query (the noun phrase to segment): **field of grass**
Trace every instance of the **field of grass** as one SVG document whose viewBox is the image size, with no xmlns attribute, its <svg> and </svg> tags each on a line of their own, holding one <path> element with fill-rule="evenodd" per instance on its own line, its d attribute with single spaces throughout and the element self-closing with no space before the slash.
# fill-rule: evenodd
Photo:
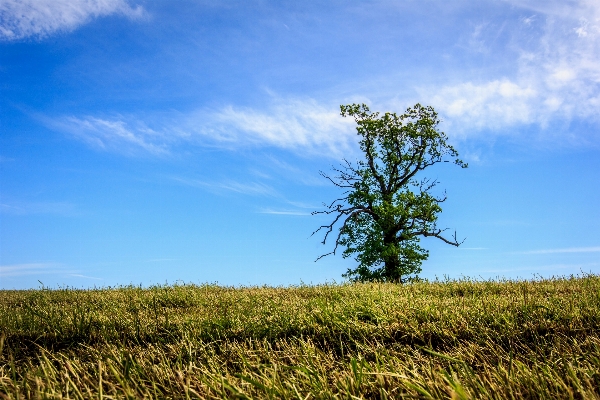
<svg viewBox="0 0 600 400">
<path fill-rule="evenodd" d="M 600 399 L 600 276 L 589 276 L 533 281 L 475 282 L 471 281 L 415 283 L 410 285 L 378 284 L 231 288 L 208 285 L 179 285 L 144 289 L 133 287 L 91 290 L 54 290 L 0 291 L 0 398 L 256 398 L 287 399 L 334 398 L 494 398 L 498 399 L 551 398 Z"/>
</svg>

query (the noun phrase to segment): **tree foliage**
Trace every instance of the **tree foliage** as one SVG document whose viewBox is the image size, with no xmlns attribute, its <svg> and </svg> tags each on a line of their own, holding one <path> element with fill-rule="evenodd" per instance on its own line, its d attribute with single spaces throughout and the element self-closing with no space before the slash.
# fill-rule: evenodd
<svg viewBox="0 0 600 400">
<path fill-rule="evenodd" d="M 443 236 L 444 229 L 437 228 L 437 219 L 447 195 L 436 197 L 430 192 L 439 182 L 431 179 L 416 177 L 419 172 L 437 163 L 452 162 L 464 169 L 468 165 L 458 158 L 458 153 L 447 141 L 447 136 L 437 129 L 440 121 L 434 109 L 417 104 L 403 114 L 371 112 L 366 104 L 341 105 L 341 115 L 354 117 L 364 159 L 352 163 L 344 159 L 340 167 L 334 169 L 336 176 L 327 175 L 321 171 L 321 175 L 343 190 L 343 196 L 313 214 L 326 214 L 334 216 L 331 224 L 321 226 L 312 234 L 325 230 L 323 245 L 336 226 L 340 226 L 333 251 L 319 257 L 335 254 L 339 246 L 345 247 L 343 258 L 354 255 L 359 266 L 348 270 L 344 276 L 356 281 L 379 281 L 402 282 L 420 272 L 422 262 L 428 258 L 428 252 L 419 245 L 420 237 L 434 237 L 454 246 L 460 246 L 455 234 L 449 239 Z"/>
</svg>

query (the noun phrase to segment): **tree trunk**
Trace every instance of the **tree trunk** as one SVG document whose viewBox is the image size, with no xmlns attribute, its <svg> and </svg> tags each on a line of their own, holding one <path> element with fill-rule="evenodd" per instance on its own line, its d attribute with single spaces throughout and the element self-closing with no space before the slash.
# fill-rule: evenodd
<svg viewBox="0 0 600 400">
<path fill-rule="evenodd" d="M 384 264 L 385 274 L 385 278 L 387 282 L 403 283 L 402 277 L 399 273 L 399 261 L 396 257 L 394 258 L 386 259 Z"/>
<path fill-rule="evenodd" d="M 385 280 L 389 282 L 403 283 L 402 278 L 400 271 L 400 261 L 397 256 L 389 256 L 384 259 Z M 384 245 L 386 249 L 388 246 L 392 246 L 397 247 L 398 243 L 396 243 L 397 241 L 396 233 L 392 234 L 388 234 L 384 235 Z"/>
</svg>

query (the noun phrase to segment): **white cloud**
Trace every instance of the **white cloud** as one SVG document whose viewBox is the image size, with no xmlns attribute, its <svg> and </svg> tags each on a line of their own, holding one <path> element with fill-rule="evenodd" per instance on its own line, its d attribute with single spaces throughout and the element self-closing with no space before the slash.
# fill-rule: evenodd
<svg viewBox="0 0 600 400">
<path fill-rule="evenodd" d="M 578 118 L 600 122 L 600 2 L 593 0 L 539 2 L 524 0 L 509 0 L 511 4 L 523 11 L 522 15 L 498 29 L 509 38 L 501 51 L 514 55 L 514 72 L 482 79 L 465 78 L 440 86 L 420 86 L 417 91 L 420 102 L 433 105 L 440 113 L 454 135 L 465 138 L 493 130 L 495 135 L 518 134 L 518 127 L 535 124 L 543 128 Z M 232 104 L 213 110 L 203 109 L 193 112 L 164 114 L 160 116 L 73 116 L 56 119 L 50 124 L 95 148 L 131 154 L 142 153 L 165 156 L 178 146 L 198 145 L 237 148 L 244 146 L 268 146 L 291 150 L 302 154 L 309 153 L 338 158 L 352 152 L 356 145 L 354 121 L 339 116 L 337 105 L 321 103 L 309 98 L 278 98 L 273 96 L 271 103 L 263 107 L 243 107 Z M 494 35 L 483 32 L 487 25 L 481 22 L 474 27 L 472 48 L 485 48 L 488 55 L 494 52 L 488 45 Z M 378 87 L 371 95 L 377 98 L 376 92 L 390 93 L 383 83 L 378 81 Z M 595 130 L 587 135 L 598 135 Z"/>
<path fill-rule="evenodd" d="M 4 202 L 0 204 L 0 213 L 18 215 L 43 214 L 52 214 L 64 216 L 74 216 L 78 214 L 76 207 L 74 204 L 67 202 Z"/>
<path fill-rule="evenodd" d="M 527 16 L 519 21 L 525 28 L 511 30 L 511 48 L 516 54 L 514 75 L 494 78 L 490 80 L 469 80 L 439 87 L 421 87 L 420 93 L 427 103 L 436 107 L 455 131 L 467 137 L 485 129 L 508 132 L 505 128 L 536 123 L 544 129 L 556 120 L 569 121 L 575 118 L 600 121 L 600 1 L 584 0 L 570 2 L 558 1 L 539 2 L 514 0 L 509 3 L 526 10 Z M 538 14 L 531 15 L 531 10 Z"/>
<path fill-rule="evenodd" d="M 600 246 L 595 247 L 587 247 L 567 248 L 547 249 L 522 252 L 522 254 L 544 254 L 567 253 L 581 253 L 596 252 L 600 252 Z"/>
<path fill-rule="evenodd" d="M 584 264 L 561 264 L 539 265 L 525 266 L 517 268 L 510 268 L 482 270 L 481 273 L 495 273 L 518 272 L 528 272 L 537 274 L 541 273 L 545 276 L 549 276 L 557 271 L 564 273 L 569 271 L 563 271 L 569 269 L 571 273 L 580 274 L 580 273 L 585 275 L 587 271 L 591 272 L 597 269 L 599 263 L 586 263 Z"/>
<path fill-rule="evenodd" d="M 311 99 L 276 99 L 271 105 L 262 109 L 240 108 L 229 105 L 216 110 L 203 109 L 185 114 L 175 113 L 152 117 L 145 121 L 137 117 L 119 115 L 112 117 L 104 117 L 86 116 L 82 117 L 66 116 L 55 118 L 41 117 L 42 122 L 55 130 L 63 132 L 95 149 L 130 154 L 149 153 L 153 155 L 167 155 L 178 146 L 203 145 L 222 147 L 264 146 L 280 148 L 305 153 L 314 153 L 339 158 L 355 145 L 356 140 L 353 120 L 341 117 L 336 107 L 327 107 Z"/>
<path fill-rule="evenodd" d="M 291 210 L 278 210 L 268 209 L 264 209 L 258 212 L 262 214 L 278 215 L 282 215 L 301 216 L 309 216 L 312 214 L 311 213 L 303 211 Z"/>
<path fill-rule="evenodd" d="M 25 264 L 1 265 L 0 268 L 0 277 L 19 276 L 27 275 L 48 274 L 63 273 L 66 271 L 61 268 L 59 264 L 51 263 L 29 263 Z"/>
<path fill-rule="evenodd" d="M 600 16 L 600 8 L 596 0 L 503 0 L 504 2 L 516 7 L 528 10 L 553 17 L 561 17 L 570 16 L 574 18 L 578 18 L 583 16 L 594 17 Z"/>
<path fill-rule="evenodd" d="M 218 184 L 219 188 L 234 192 L 243 194 L 256 195 L 273 195 L 276 191 L 270 186 L 262 183 L 256 182 L 244 183 L 232 181 L 229 181 Z"/>
<path fill-rule="evenodd" d="M 341 117 L 337 108 L 324 106 L 311 99 L 276 99 L 271 106 L 261 110 L 231 106 L 225 107 L 212 114 L 201 113 L 198 117 L 192 116 L 189 120 L 189 126 L 202 126 L 201 121 L 210 121 L 201 129 L 202 133 L 224 142 L 233 142 L 237 145 L 244 144 L 256 144 L 265 145 L 287 149 L 298 149 L 338 156 L 345 153 L 352 145 L 355 138 L 354 121 Z"/>
<path fill-rule="evenodd" d="M 169 153 L 168 146 L 171 140 L 163 134 L 147 127 L 144 123 L 131 118 L 127 118 L 120 116 L 110 119 L 87 116 L 88 117 L 80 117 L 68 116 L 55 119 L 44 118 L 45 123 L 55 129 L 70 134 L 75 138 L 84 142 L 93 148 L 131 154 L 142 152 L 154 155 L 164 155 Z"/>
<path fill-rule="evenodd" d="M 132 19 L 141 18 L 145 13 L 141 6 L 130 6 L 126 0 L 3 0 L 0 4 L 0 40 L 17 40 L 30 37 L 42 38 L 57 32 L 66 31 L 71 31 L 88 22 L 93 18 L 115 14 L 120 14 Z"/>
<path fill-rule="evenodd" d="M 459 122 L 463 125 L 467 125 L 470 129 L 479 129 L 488 127 L 499 128 L 508 125 L 530 122 L 532 110 L 531 101 L 537 95 L 536 90 L 530 87 L 522 87 L 506 79 L 502 80 L 496 80 L 483 84 L 477 85 L 469 82 L 453 86 L 444 87 L 429 99 L 429 103 L 434 104 L 450 121 Z"/>
<path fill-rule="evenodd" d="M 206 189 L 219 192 L 226 191 L 249 195 L 278 196 L 277 192 L 270 186 L 260 182 L 240 182 L 229 180 L 222 182 L 208 182 L 200 180 L 178 177 L 171 177 L 171 179 L 184 185 Z"/>
<path fill-rule="evenodd" d="M 74 277 L 87 279 L 98 280 L 105 280 L 102 278 L 95 277 L 79 274 L 74 274 L 72 273 L 67 275 L 72 276 Z"/>
</svg>

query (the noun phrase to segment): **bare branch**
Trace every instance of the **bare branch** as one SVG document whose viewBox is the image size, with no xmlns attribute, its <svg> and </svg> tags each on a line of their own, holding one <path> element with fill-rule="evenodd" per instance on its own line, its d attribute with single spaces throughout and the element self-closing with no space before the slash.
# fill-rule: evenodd
<svg viewBox="0 0 600 400">
<path fill-rule="evenodd" d="M 312 236 L 323 228 L 328 228 L 323 241 L 322 240 L 322 244 L 325 244 L 329 234 L 332 232 L 334 226 L 337 222 L 343 215 L 347 215 L 342 225 L 339 230 L 338 235 L 336 238 L 335 245 L 333 251 L 322 255 L 317 258 L 315 262 L 324 257 L 328 255 L 335 254 L 340 243 L 340 240 L 343 234 L 344 229 L 348 222 L 350 220 L 355 216 L 361 213 L 371 213 L 372 211 L 366 209 L 360 208 L 355 207 L 355 208 L 340 211 L 341 213 L 336 217 L 332 223 L 328 225 L 324 225 L 320 227 L 311 234 Z M 352 212 L 346 212 L 352 210 Z"/>
<path fill-rule="evenodd" d="M 435 232 L 418 232 L 415 234 L 421 235 L 427 237 L 435 237 L 445 242 L 446 243 L 457 247 L 461 245 L 466 239 L 467 238 L 464 239 L 460 242 L 458 242 L 457 236 L 455 230 L 453 237 L 453 241 L 447 239 L 442 236 L 441 237 L 441 233 L 447 229 L 443 230 L 439 229 Z"/>
<path fill-rule="evenodd" d="M 341 218 L 345 215 L 349 215 L 358 208 L 353 207 L 346 209 L 342 209 L 341 205 L 337 205 L 337 207 L 333 210 L 328 210 L 317 213 L 331 214 L 337 212 L 339 213 L 331 224 L 327 225 L 322 225 L 310 235 L 312 236 L 318 232 L 322 229 L 326 228 L 327 230 L 322 244 L 325 244 L 328 236 L 332 231 L 334 226 L 339 220 Z M 344 223 L 345 225 L 345 220 Z"/>
</svg>

